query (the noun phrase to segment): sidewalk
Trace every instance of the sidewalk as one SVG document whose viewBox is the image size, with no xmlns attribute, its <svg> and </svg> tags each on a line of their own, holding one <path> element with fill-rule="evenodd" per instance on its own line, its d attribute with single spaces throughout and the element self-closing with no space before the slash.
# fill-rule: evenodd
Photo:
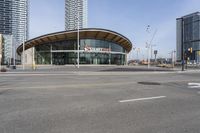
<svg viewBox="0 0 200 133">
<path fill-rule="evenodd" d="M 16 66 L 16 69 L 6 68 L 8 71 L 5 73 L 38 73 L 45 72 L 43 73 L 54 72 L 64 73 L 66 72 L 70 73 L 71 72 L 200 72 L 200 69 L 196 68 L 195 69 L 189 68 L 187 70 L 183 71 L 181 71 L 181 67 L 169 68 L 165 68 L 152 66 L 149 68 L 146 66 L 126 66 L 108 65 L 80 65 L 80 66 L 78 69 L 76 66 L 72 65 L 59 66 L 51 65 L 38 65 L 35 70 L 30 66 L 25 66 L 25 69 L 23 70 L 22 66 L 18 66 L 20 65 Z"/>
</svg>

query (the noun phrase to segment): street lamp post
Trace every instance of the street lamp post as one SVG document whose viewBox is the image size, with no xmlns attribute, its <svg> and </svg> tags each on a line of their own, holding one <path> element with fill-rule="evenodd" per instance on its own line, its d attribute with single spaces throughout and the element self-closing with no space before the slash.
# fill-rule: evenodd
<svg viewBox="0 0 200 133">
<path fill-rule="evenodd" d="M 2 69 L 1 66 L 2 68 L 1 63 L 2 65 L 3 52 L 3 51 L 5 47 L 3 47 L 4 39 L 3 35 L 0 35 L 0 71 Z"/>
<path fill-rule="evenodd" d="M 148 57 L 147 55 L 148 59 L 148 68 L 150 68 L 150 56 L 149 58 L 150 54 L 150 50 L 153 48 L 151 47 L 155 45 L 152 45 L 152 42 L 157 32 L 157 28 L 154 32 L 154 33 L 150 41 L 148 42 L 146 42 L 148 50 L 148 55 L 147 53 Z M 150 26 L 149 24 L 146 31 L 149 33 L 149 31 L 148 31 L 150 27 Z M 152 57 L 152 51 L 151 53 L 151 59 Z"/>
<path fill-rule="evenodd" d="M 23 38 L 23 71 L 25 68 L 25 35 Z"/>
<path fill-rule="evenodd" d="M 13 64 L 15 68 L 16 66 L 16 44 L 15 46 L 16 40 L 14 40 L 14 46 L 13 47 L 14 49 L 13 56 L 14 54 L 13 59 Z"/>
<path fill-rule="evenodd" d="M 182 17 L 181 20 L 181 25 L 182 23 L 181 28 L 181 50 L 182 64 L 182 71 L 184 71 L 184 38 L 183 40 L 184 34 L 184 22 Z"/>
<path fill-rule="evenodd" d="M 150 54 L 150 44 L 147 43 L 148 47 L 147 45 L 148 53 L 147 52 L 148 56 L 147 54 L 148 57 L 148 68 L 150 68 L 150 56 L 149 58 Z"/>
<path fill-rule="evenodd" d="M 150 56 L 149 58 L 150 54 L 150 45 L 147 41 L 146 43 L 147 53 L 147 60 L 148 68 L 150 68 Z"/>
<path fill-rule="evenodd" d="M 1 69 L 2 65 L 1 67 L 2 62 L 3 54 L 2 56 L 4 48 L 1 48 L 0 51 L 0 71 Z"/>
<path fill-rule="evenodd" d="M 170 55 L 171 61 L 171 65 L 173 69 L 174 67 L 174 54 L 173 56 L 174 52 L 175 51 L 170 51 L 172 52 L 168 53 Z"/>
<path fill-rule="evenodd" d="M 140 48 L 137 48 L 136 53 L 137 51 L 137 60 L 139 60 L 139 58 Z"/>
<path fill-rule="evenodd" d="M 151 59 L 153 59 L 153 47 L 157 45 L 153 44 L 151 46 Z"/>
<path fill-rule="evenodd" d="M 77 68 L 79 68 L 79 9 L 78 0 L 77 1 Z"/>
<path fill-rule="evenodd" d="M 12 61 L 14 53 L 13 52 L 13 47 L 14 49 L 13 44 L 13 35 L 11 35 L 11 45 L 10 43 L 11 49 L 10 47 L 11 51 L 10 49 L 11 53 L 10 58 L 10 65 L 14 65 L 14 59 L 12 63 Z"/>
<path fill-rule="evenodd" d="M 32 50 L 32 69 L 35 70 L 36 69 L 35 62 L 35 47 L 33 47 Z"/>
<path fill-rule="evenodd" d="M 176 51 L 174 49 L 173 53 L 174 63 L 174 67 L 176 64 Z"/>
</svg>

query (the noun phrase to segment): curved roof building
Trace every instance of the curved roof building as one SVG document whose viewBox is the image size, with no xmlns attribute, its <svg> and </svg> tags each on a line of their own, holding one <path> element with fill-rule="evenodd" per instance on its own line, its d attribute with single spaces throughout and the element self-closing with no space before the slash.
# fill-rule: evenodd
<svg viewBox="0 0 200 133">
<path fill-rule="evenodd" d="M 80 29 L 79 34 L 80 39 L 79 44 L 79 56 L 80 56 L 79 60 L 80 64 L 117 64 L 121 65 L 126 64 L 127 60 L 127 54 L 132 50 L 132 44 L 130 40 L 124 36 L 116 32 L 104 29 L 92 28 L 88 28 L 86 29 Z M 33 39 L 29 40 L 25 42 L 25 50 L 29 49 L 34 47 L 34 51 L 35 59 L 36 64 L 51 64 L 58 65 L 73 64 L 77 62 L 77 52 L 78 54 L 77 45 L 77 30 L 72 30 L 70 31 L 65 31 L 53 33 L 37 37 Z M 20 56 L 23 51 L 23 43 L 17 48 L 17 52 Z"/>
</svg>

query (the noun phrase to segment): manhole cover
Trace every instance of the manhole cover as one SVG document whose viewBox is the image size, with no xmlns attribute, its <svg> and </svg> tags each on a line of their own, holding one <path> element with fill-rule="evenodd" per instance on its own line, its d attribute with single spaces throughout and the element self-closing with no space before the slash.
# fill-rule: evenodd
<svg viewBox="0 0 200 133">
<path fill-rule="evenodd" d="M 149 85 L 162 85 L 160 83 L 156 82 L 138 82 L 138 84 Z"/>
</svg>

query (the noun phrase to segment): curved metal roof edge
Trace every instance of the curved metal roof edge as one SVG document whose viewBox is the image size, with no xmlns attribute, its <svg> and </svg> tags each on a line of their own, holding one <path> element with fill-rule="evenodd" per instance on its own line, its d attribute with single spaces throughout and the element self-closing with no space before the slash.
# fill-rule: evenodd
<svg viewBox="0 0 200 133">
<path fill-rule="evenodd" d="M 81 32 L 82 31 L 91 31 L 89 30 L 94 31 L 105 31 L 117 34 L 118 35 L 119 35 L 124 38 L 130 42 L 131 45 L 132 43 L 131 42 L 128 38 L 121 34 L 117 32 L 111 30 L 100 28 L 83 28 L 78 30 Z M 25 42 L 29 42 L 38 38 L 42 38 L 43 37 L 52 35 L 57 34 L 65 33 L 66 32 L 66 33 L 70 32 L 68 33 L 73 32 L 77 32 L 77 30 L 67 30 L 69 31 L 63 31 L 55 32 L 43 35 L 33 38 Z"/>
<path fill-rule="evenodd" d="M 113 33 L 119 36 L 120 36 L 126 40 L 132 45 L 134 45 L 132 43 L 128 38 L 121 34 L 115 31 L 110 30 L 102 28 L 83 28 L 78 30 L 81 32 L 84 31 L 102 31 L 109 32 L 113 34 Z M 65 33 L 76 32 L 77 32 L 77 28 L 76 30 L 71 30 L 63 31 L 55 32 L 47 34 L 42 35 L 31 39 L 26 41 L 25 44 L 30 42 L 36 39 L 41 38 L 48 36 L 59 34 Z M 23 44 L 22 44 L 18 46 L 17 51 L 18 51 L 18 48 L 22 47 Z M 20 54 L 18 52 L 16 53 Z"/>
</svg>

